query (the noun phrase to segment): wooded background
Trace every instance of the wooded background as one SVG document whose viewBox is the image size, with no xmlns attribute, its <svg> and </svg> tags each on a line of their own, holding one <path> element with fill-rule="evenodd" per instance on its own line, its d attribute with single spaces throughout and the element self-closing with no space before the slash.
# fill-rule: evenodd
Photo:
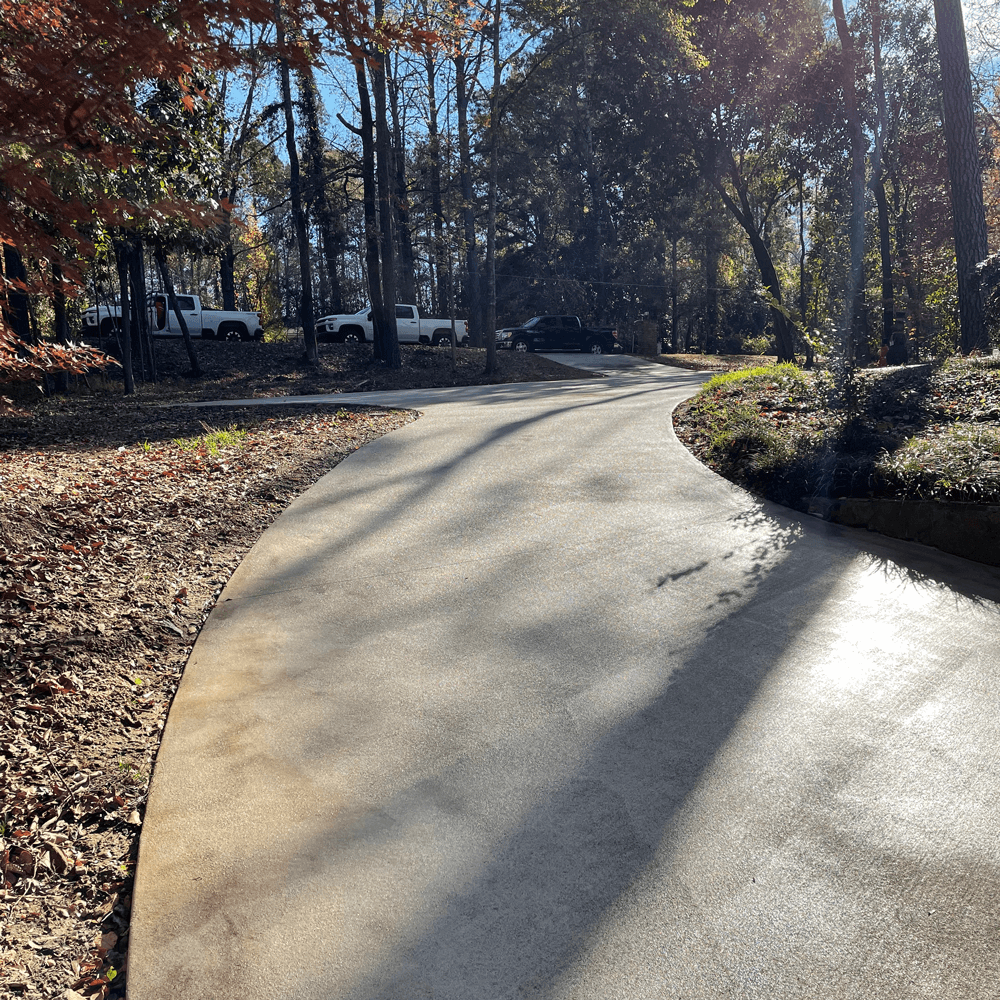
<svg viewBox="0 0 1000 1000">
<path fill-rule="evenodd" d="M 627 0 L 623 3 L 487 2 L 266 0 L 104 5 L 93 0 L 31 4 L 0 0 L 0 181 L 5 301 L 0 339 L 0 377 L 25 377 L 95 361 L 71 348 L 83 305 L 145 295 L 161 255 L 178 292 L 198 293 L 206 305 L 260 311 L 271 337 L 301 328 L 308 358 L 316 359 L 315 317 L 376 307 L 376 358 L 398 366 L 392 303 L 416 303 L 434 315 L 468 318 L 474 343 L 493 351 L 493 329 L 544 312 L 579 314 L 588 323 L 617 326 L 624 342 L 641 321 L 655 323 L 669 350 L 764 353 L 795 360 L 833 352 L 864 363 L 895 339 L 914 357 L 989 350 L 989 289 L 977 277 L 1000 232 L 996 57 L 1000 7 L 990 0 L 967 35 L 959 1 L 835 0 Z"/>
</svg>

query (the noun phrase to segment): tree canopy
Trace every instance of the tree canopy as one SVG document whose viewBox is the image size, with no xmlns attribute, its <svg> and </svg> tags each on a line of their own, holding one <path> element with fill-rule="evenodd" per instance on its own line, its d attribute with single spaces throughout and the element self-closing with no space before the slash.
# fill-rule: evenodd
<svg viewBox="0 0 1000 1000">
<path fill-rule="evenodd" d="M 166 254 L 179 286 L 217 304 L 267 311 L 276 327 L 310 327 L 305 315 L 375 305 L 385 313 L 378 356 L 393 361 L 388 329 L 396 296 L 467 316 L 481 344 L 491 341 L 490 316 L 505 324 L 532 312 L 573 311 L 624 330 L 652 321 L 671 344 L 711 350 L 771 346 L 783 360 L 833 349 L 832 328 L 850 325 L 852 356 L 870 357 L 882 342 L 904 335 L 920 353 L 988 347 L 982 331 L 970 340 L 966 307 L 977 264 L 996 243 L 996 91 L 963 63 L 958 2 L 778 0 L 631 0 L 622 4 L 427 0 L 416 6 L 355 0 L 283 0 L 279 8 L 270 0 L 112 4 L 86 0 L 0 1 L 0 172 L 4 310 L 0 328 L 8 369 L 21 365 L 27 340 L 40 366 L 66 364 L 74 349 L 52 345 L 36 297 L 71 295 L 85 280 L 113 298 L 115 278 L 108 251 L 121 234 L 136 233 Z M 970 243 L 953 192 L 977 188 L 970 164 L 985 165 L 986 207 L 971 207 L 983 225 Z M 939 139 L 961 113 L 961 139 Z"/>
</svg>

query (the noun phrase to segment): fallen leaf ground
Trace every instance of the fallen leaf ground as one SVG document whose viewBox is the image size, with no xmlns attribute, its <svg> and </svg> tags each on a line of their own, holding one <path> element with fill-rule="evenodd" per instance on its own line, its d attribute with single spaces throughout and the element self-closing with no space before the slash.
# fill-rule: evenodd
<svg viewBox="0 0 1000 1000">
<path fill-rule="evenodd" d="M 157 343 L 158 380 L 125 399 L 115 378 L 92 378 L 68 396 L 37 400 L 21 395 L 22 416 L 0 418 L 0 995 L 70 999 L 125 996 L 132 878 L 150 776 L 169 706 L 197 635 L 224 584 L 255 540 L 288 503 L 354 450 L 417 417 L 411 412 L 329 405 L 217 408 L 170 405 L 195 400 L 252 398 L 376 389 L 483 384 L 484 352 L 459 350 L 454 370 L 448 349 L 404 348 L 404 368 L 396 373 L 370 361 L 370 348 L 322 344 L 320 368 L 300 364 L 301 345 L 197 344 L 206 376 L 198 381 L 184 376 L 189 364 L 178 343 Z M 536 356 L 499 353 L 497 382 L 592 377 Z"/>
</svg>

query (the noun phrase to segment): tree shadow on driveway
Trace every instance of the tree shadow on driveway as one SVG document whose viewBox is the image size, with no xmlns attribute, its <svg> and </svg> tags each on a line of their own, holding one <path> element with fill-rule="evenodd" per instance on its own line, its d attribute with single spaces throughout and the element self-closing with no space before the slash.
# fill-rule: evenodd
<svg viewBox="0 0 1000 1000">
<path fill-rule="evenodd" d="M 889 548 L 884 570 L 854 534 L 799 520 L 737 494 L 692 462 L 644 484 L 601 468 L 598 493 L 619 482 L 622 509 L 647 519 L 545 541 L 582 510 L 571 488 L 557 486 L 540 522 L 502 549 L 489 547 L 490 518 L 448 529 L 479 546 L 473 563 L 365 573 L 319 586 L 316 567 L 346 552 L 350 574 L 367 531 L 399 527 L 429 500 L 458 460 L 449 456 L 413 481 L 401 475 L 393 504 L 285 559 L 277 532 L 269 549 L 276 566 L 210 621 L 197 655 L 210 662 L 240 643 L 241 669 L 194 664 L 187 712 L 173 724 L 174 766 L 163 779 L 157 879 L 178 889 L 141 919 L 147 976 L 171 987 L 156 995 L 135 979 L 137 1000 L 154 995 L 223 998 L 249 995 L 402 1000 L 420 996 L 465 1000 L 556 994 L 576 978 L 581 996 L 662 995 L 671 945 L 685 958 L 685 973 L 713 960 L 719 995 L 738 995 L 776 900 L 757 906 L 757 924 L 731 925 L 748 877 L 778 857 L 784 877 L 809 903 L 792 915 L 808 927 L 832 880 L 809 875 L 846 818 L 835 802 L 887 733 L 968 660 L 970 647 L 996 648 L 995 608 L 960 601 L 963 616 L 978 614 L 976 640 L 935 629 L 954 594 L 932 587 L 933 567 L 898 581 L 888 571 L 913 548 Z M 855 969 L 872 967 L 874 928 L 907 887 L 866 910 L 858 903 L 865 866 L 835 888 L 854 893 L 833 927 Z M 558 477 L 559 459 L 545 454 L 522 484 L 520 467 L 504 467 L 506 501 L 531 494 Z M 220 823 L 182 854 L 168 857 L 170 829 L 187 834 L 186 810 Z M 336 490 L 303 504 L 317 518 Z M 535 583 L 520 606 L 508 600 L 525 580 Z M 213 782 L 198 787 L 202 758 L 215 770 Z M 303 634 L 318 619 L 325 630 L 320 644 Z M 653 509 L 648 501 L 673 482 L 674 492 Z M 880 700 L 886 690 L 902 699 L 890 713 Z M 294 601 L 275 605 L 275 595 L 297 588 Z M 702 901 L 690 887 L 701 880 L 711 890 Z M 494 444 L 513 432 L 498 428 L 485 435 Z M 639 927 L 632 945 L 614 929 Z M 252 787 L 266 791 L 262 801 L 246 801 Z"/>
</svg>

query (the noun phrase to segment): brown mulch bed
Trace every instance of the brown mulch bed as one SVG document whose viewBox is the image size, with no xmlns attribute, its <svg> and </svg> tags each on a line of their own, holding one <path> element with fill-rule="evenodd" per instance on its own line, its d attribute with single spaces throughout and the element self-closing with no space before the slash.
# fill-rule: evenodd
<svg viewBox="0 0 1000 1000">
<path fill-rule="evenodd" d="M 473 349 L 456 348 L 454 370 L 450 348 L 401 345 L 402 369 L 392 370 L 373 360 L 370 345 L 319 344 L 320 366 L 304 365 L 302 341 L 272 344 L 195 341 L 204 377 L 196 381 L 185 376 L 191 365 L 178 341 L 158 343 L 157 383 L 139 388 L 142 398 L 174 400 L 246 399 L 288 395 L 313 395 L 334 392 L 358 392 L 555 380 L 594 378 L 594 373 L 569 368 L 537 355 L 503 351 L 496 352 L 497 370 L 492 378 L 485 378 L 486 351 Z M 121 376 L 112 368 L 111 381 L 117 382 Z"/>
<path fill-rule="evenodd" d="M 448 349 L 405 348 L 402 372 L 371 364 L 368 348 L 323 345 L 320 369 L 300 365 L 300 345 L 198 344 L 207 377 L 195 381 L 182 375 L 188 364 L 177 344 L 157 344 L 160 379 L 126 400 L 114 379 L 92 379 L 71 396 L 32 400 L 22 395 L 23 415 L 0 418 L 0 995 L 57 998 L 125 996 L 132 878 L 150 776 L 173 694 L 198 634 L 224 584 L 256 539 L 289 502 L 354 450 L 417 417 L 413 412 L 337 406 L 173 407 L 168 404 L 191 399 L 236 398 L 482 383 L 483 352 L 460 350 L 455 372 Z M 498 382 L 588 377 L 539 357 L 501 353 Z"/>
</svg>

